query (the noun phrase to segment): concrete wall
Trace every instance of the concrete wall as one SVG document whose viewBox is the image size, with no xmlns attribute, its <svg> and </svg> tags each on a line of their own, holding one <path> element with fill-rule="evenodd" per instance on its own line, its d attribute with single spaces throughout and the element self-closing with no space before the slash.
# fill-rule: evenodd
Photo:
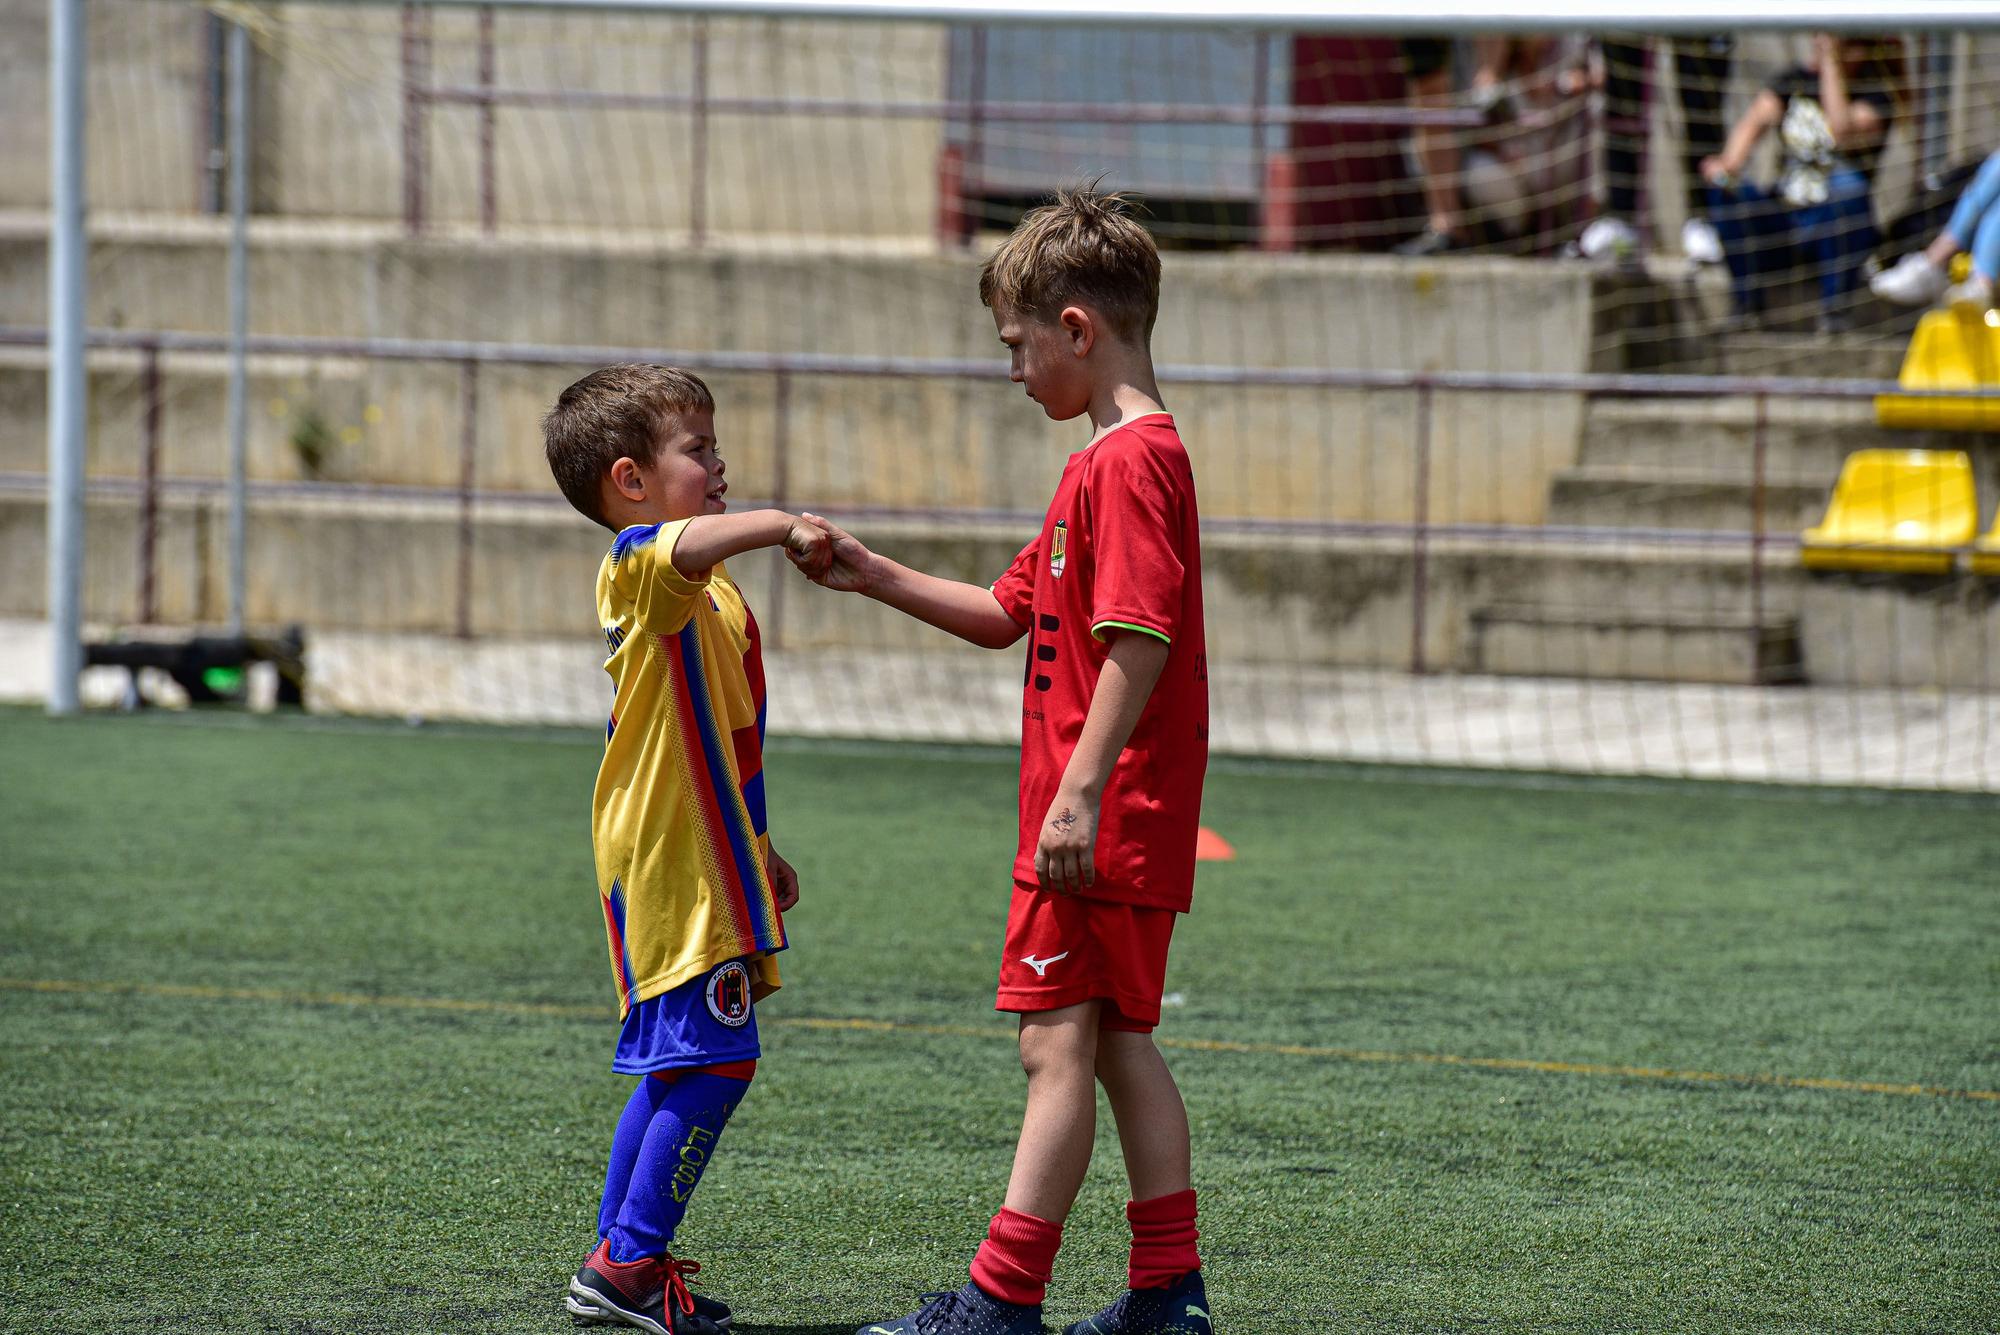
<svg viewBox="0 0 2000 1335">
<path fill-rule="evenodd" d="M 711 116 L 700 148 L 691 112 L 506 106 L 492 115 L 498 222 L 675 231 L 692 227 L 698 198 L 707 230 L 727 234 L 927 235 L 935 215 L 935 176 L 942 129 L 939 121 L 857 117 Z M 886 102 L 936 99 L 944 81 L 944 30 L 934 25 L 629 18 L 608 15 L 498 14 L 493 23 L 497 87 L 616 94 L 691 93 L 700 49 L 705 49 L 707 87 L 713 97 L 793 97 Z M 280 10 L 279 37 L 270 44 L 261 105 L 268 151 L 260 161 L 260 197 L 269 211 L 294 215 L 402 217 L 405 114 L 401 83 L 402 20 L 397 7 L 292 5 Z M 440 221 L 480 218 L 479 111 L 470 106 L 436 106 L 422 131 L 427 215 Z M 471 87 L 478 82 L 478 19 L 469 9 L 430 15 L 432 75 L 438 85 Z"/>
<path fill-rule="evenodd" d="M 1210 531 L 1204 543 L 1208 638 L 1216 660 L 1238 667 L 1409 669 L 1419 641 L 1427 670 L 1743 683 L 1757 680 L 1756 639 L 1744 621 L 1752 597 L 1749 567 L 1739 554 L 1541 544 L 1497 549 L 1464 542 L 1432 542 L 1419 604 L 1414 553 L 1407 541 L 1287 537 Z M 249 526 L 248 618 L 254 626 L 298 624 L 320 631 L 451 633 L 460 618 L 461 532 L 457 506 L 433 502 L 369 502 L 299 496 L 258 500 Z M 1807 577 L 1787 552 L 1767 553 L 1761 594 L 1767 626 L 1795 625 L 1806 679 L 1817 685 L 1988 690 L 2000 688 L 2000 607 L 1991 580 Z M 470 633 L 479 638 L 597 642 L 588 590 L 609 536 L 556 506 L 483 506 L 473 526 L 465 601 Z M 806 586 L 774 553 L 756 553 L 731 563 L 774 647 L 798 651 L 912 651 L 940 648 L 940 634 L 865 600 L 837 598 Z M 214 624 L 226 612 L 224 504 L 220 495 L 172 495 L 160 507 L 157 546 L 158 621 L 169 624 Z M 921 568 L 973 582 L 993 579 L 1023 540 L 1018 528 L 985 522 L 934 524 L 861 519 L 853 527 L 875 547 Z M 139 600 L 135 498 L 97 496 L 88 507 L 85 616 L 104 625 L 132 624 Z M 39 495 L 0 493 L 0 618 L 41 615 L 44 511 Z M 1530 603 L 1644 611 L 1637 624 L 1492 620 L 1481 610 Z"/>
<path fill-rule="evenodd" d="M 499 107 L 492 117 L 499 223 L 683 232 L 700 193 L 710 234 L 929 237 L 933 226 L 942 122 L 882 117 L 714 116 L 707 127 L 702 187 L 694 187 L 695 124 L 687 112 L 568 107 Z M 277 4 L 256 9 L 255 207 L 262 214 L 400 219 L 404 205 L 403 14 L 393 4 Z M 204 10 L 146 0 L 90 0 L 90 191 L 97 208 L 181 213 L 199 207 L 206 163 L 211 78 Z M 711 95 L 901 101 L 940 99 L 947 84 L 947 30 L 939 25 L 713 19 L 704 28 Z M 694 87 L 698 27 L 693 19 L 503 13 L 493 20 L 496 86 L 601 93 L 689 93 Z M 46 4 L 41 0 L 0 0 L 0 209 L 47 206 Z M 420 135 L 427 213 L 436 223 L 480 218 L 479 112 L 468 106 L 434 106 Z M 1953 160 L 1988 151 L 2000 138 L 2000 39 L 1990 34 L 1948 34 L 1958 75 L 1943 97 Z M 1682 218 L 1681 130 L 1670 59 L 1657 60 L 1649 196 L 1669 237 Z M 478 19 L 471 10 L 445 9 L 430 16 L 430 74 L 439 86 L 478 83 Z M 1796 56 L 1802 40 L 1755 32 L 1739 37 L 1731 109 L 1739 109 L 1770 70 Z M 1900 208 L 1915 177 L 1908 125 L 1897 132 L 1877 185 L 1883 215 Z M 1070 128 L 1034 132 L 1017 127 L 997 133 L 1060 146 L 1063 161 L 1074 157 Z"/>
<path fill-rule="evenodd" d="M 492 117 L 499 223 L 679 232 L 692 225 L 694 199 L 702 197 L 710 233 L 928 237 L 934 225 L 941 121 L 903 118 L 811 116 L 711 116 L 701 184 L 694 184 L 695 122 L 687 112 L 505 106 Z M 389 4 L 277 5 L 255 10 L 254 211 L 266 215 L 401 219 L 404 212 L 405 112 L 401 7 Z M 128 0 L 90 0 L 89 194 L 96 209 L 183 213 L 200 208 L 212 70 L 202 8 Z M 936 100 L 943 94 L 945 30 L 938 25 L 745 20 L 706 23 L 707 85 L 713 97 L 796 97 L 875 102 Z M 495 84 L 505 89 L 687 94 L 694 84 L 696 20 L 512 13 L 494 18 Z M 47 5 L 41 0 L 0 1 L 0 208 L 47 207 Z M 433 105 L 420 135 L 427 216 L 439 224 L 480 219 L 479 113 L 469 106 Z M 478 82 L 478 20 L 470 9 L 443 9 L 430 16 L 433 83 L 470 87 Z"/>
<path fill-rule="evenodd" d="M 85 5 L 88 36 L 86 151 L 89 199 L 97 209 L 181 212 L 197 209 L 204 161 L 205 11 L 195 5 L 153 4 L 143 0 L 91 0 Z M 49 161 L 48 5 L 41 0 L 0 0 L 0 155 L 0 208 L 46 209 L 50 198 Z"/>
<path fill-rule="evenodd" d="M 832 506 L 1039 510 L 1079 430 L 1048 422 L 1006 379 L 990 316 L 976 303 L 976 258 L 963 254 L 885 255 L 791 248 L 779 252 L 481 242 L 410 242 L 388 230 L 287 225 L 259 228 L 252 267 L 255 332 L 670 348 L 690 354 L 727 351 L 968 358 L 991 363 L 991 379 L 940 381 L 800 377 L 789 389 L 786 496 Z M 1155 349 L 1162 364 L 1571 372 L 1587 365 L 1591 294 L 1588 274 L 1574 267 L 1492 260 L 1428 266 L 1360 256 L 1169 255 Z M 1168 398 L 1194 451 L 1207 514 L 1264 518 L 1406 520 L 1414 515 L 1418 420 L 1413 393 L 1169 384 Z M 281 481 L 307 475 L 285 443 L 316 421 L 334 442 L 322 475 L 334 480 L 454 486 L 460 474 L 460 368 L 340 359 L 301 364 L 259 359 L 252 475 Z M 1437 394 L 1430 413 L 1429 516 L 1438 521 L 1538 523 L 1555 473 L 1575 462 L 1582 415 L 1574 395 Z M 212 226 L 109 228 L 92 252 L 92 324 L 219 331 L 226 320 L 222 238 Z M 482 372 L 477 471 L 482 488 L 547 492 L 536 423 L 560 388 L 584 368 L 535 367 Z M 169 357 L 168 472 L 219 476 L 221 366 L 215 359 Z M 778 484 L 776 386 L 768 375 L 715 376 L 738 494 L 768 496 Z M 110 475 L 137 474 L 136 361 L 98 358 L 96 464 Z M 0 234 L 0 322 L 39 324 L 44 311 L 44 253 L 38 233 Z M 11 391 L 18 410 L 0 425 L 0 462 L 34 470 L 42 421 L 34 384 Z M 14 359 L 14 377 L 40 374 L 33 354 Z"/>
</svg>

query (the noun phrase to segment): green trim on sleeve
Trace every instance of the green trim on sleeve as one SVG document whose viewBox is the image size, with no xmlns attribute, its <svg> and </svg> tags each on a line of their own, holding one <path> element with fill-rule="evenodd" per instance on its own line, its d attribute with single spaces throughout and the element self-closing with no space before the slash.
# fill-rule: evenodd
<svg viewBox="0 0 2000 1335">
<path fill-rule="evenodd" d="M 1128 622 L 1107 619 L 1092 626 L 1092 636 L 1101 641 L 1106 639 L 1102 632 L 1107 628 L 1112 628 L 1143 633 L 1157 638 L 1166 643 L 1171 644 L 1171 637 L 1153 628 Z"/>
</svg>

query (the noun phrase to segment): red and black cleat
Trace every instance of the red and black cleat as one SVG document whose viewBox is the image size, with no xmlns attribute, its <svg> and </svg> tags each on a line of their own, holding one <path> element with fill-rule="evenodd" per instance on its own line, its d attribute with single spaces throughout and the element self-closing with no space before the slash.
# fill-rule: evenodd
<svg viewBox="0 0 2000 1335">
<path fill-rule="evenodd" d="M 569 1283 L 565 1308 L 578 1324 L 625 1325 L 656 1335 L 718 1335 L 729 1327 L 732 1313 L 726 1305 L 690 1291 L 685 1278 L 700 1271 L 699 1263 L 664 1257 L 622 1263 L 611 1260 L 607 1243 L 602 1241 Z"/>
</svg>

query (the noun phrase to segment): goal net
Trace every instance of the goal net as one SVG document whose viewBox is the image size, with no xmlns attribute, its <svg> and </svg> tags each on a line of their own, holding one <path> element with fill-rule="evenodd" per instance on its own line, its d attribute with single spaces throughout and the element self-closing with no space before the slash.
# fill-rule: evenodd
<svg viewBox="0 0 2000 1335">
<path fill-rule="evenodd" d="M 1956 224 L 1999 246 L 2000 71 L 2000 33 L 1946 32 L 1419 36 L 626 14 L 359 4 L 202 7 L 173 0 L 91 0 L 88 54 L 90 418 L 85 611 L 93 644 L 183 636 L 220 625 L 229 609 L 227 25 L 251 33 L 246 623 L 255 636 L 302 633 L 307 709 L 429 719 L 601 724 L 609 701 L 591 583 L 610 536 L 571 511 L 549 480 L 537 423 L 566 383 L 610 360 L 674 361 L 712 385 L 733 503 L 816 510 L 909 565 L 984 584 L 1032 537 L 1065 458 L 1088 438 L 1022 397 L 975 292 L 979 261 L 1027 208 L 1079 179 L 1130 192 L 1165 254 L 1155 360 L 1199 477 L 1217 751 L 1351 760 L 1976 789 L 2000 788 L 2000 456 L 1992 401 L 1887 395 L 1905 370 L 1965 386 L 1996 380 L 2000 327 L 1970 274 L 1909 264 Z M 777 732 L 907 739 L 1013 741 L 1021 664 L 802 581 L 772 552 L 730 563 L 763 627 Z M 0 0 L 7 170 L 0 174 L 1 557 L 0 690 L 42 690 L 48 211 L 45 5 Z M 92 667 L 85 691 L 99 705 L 132 697 L 130 669 Z M 138 694 L 173 705 L 183 688 L 143 668 Z"/>
</svg>

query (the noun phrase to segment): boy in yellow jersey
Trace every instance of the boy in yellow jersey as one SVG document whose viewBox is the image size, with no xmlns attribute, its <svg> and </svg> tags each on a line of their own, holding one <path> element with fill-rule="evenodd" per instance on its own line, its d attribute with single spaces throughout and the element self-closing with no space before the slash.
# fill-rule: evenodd
<svg viewBox="0 0 2000 1335">
<path fill-rule="evenodd" d="M 759 1054 L 754 1004 L 780 985 L 774 955 L 787 944 L 781 914 L 798 900 L 797 875 L 772 847 L 766 827 L 761 758 L 765 684 L 756 622 L 722 562 L 757 547 L 781 546 L 805 569 L 824 571 L 830 540 L 814 525 L 774 509 L 726 515 L 726 489 L 709 388 L 691 373 L 662 366 L 626 365 L 601 369 L 568 387 L 543 422 L 547 457 L 562 492 L 579 511 L 617 534 L 597 576 L 596 599 L 616 692 L 593 802 L 592 827 L 599 893 L 622 1024 L 612 1069 L 641 1077 L 615 1132 L 599 1217 L 599 1243 L 570 1284 L 564 1305 L 580 1322 L 629 1325 L 659 1335 L 711 1335 L 729 1325 L 729 1308 L 688 1290 L 684 1277 L 700 1267 L 668 1255 L 669 1244 L 733 1109 L 747 1090 Z"/>
</svg>

